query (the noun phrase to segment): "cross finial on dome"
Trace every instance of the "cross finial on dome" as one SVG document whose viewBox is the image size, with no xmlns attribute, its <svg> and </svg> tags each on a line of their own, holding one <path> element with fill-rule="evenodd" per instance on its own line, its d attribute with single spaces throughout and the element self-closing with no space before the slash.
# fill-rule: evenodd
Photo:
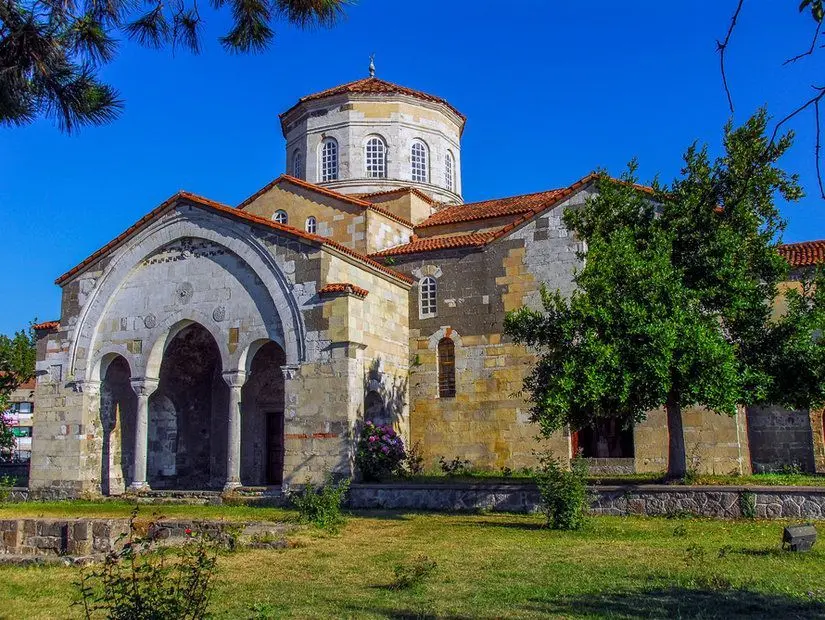
<svg viewBox="0 0 825 620">
<path fill-rule="evenodd" d="M 375 55 L 374 53 L 370 55 L 369 72 L 370 77 L 374 77 L 375 75 L 375 68 L 374 59 Z"/>
</svg>

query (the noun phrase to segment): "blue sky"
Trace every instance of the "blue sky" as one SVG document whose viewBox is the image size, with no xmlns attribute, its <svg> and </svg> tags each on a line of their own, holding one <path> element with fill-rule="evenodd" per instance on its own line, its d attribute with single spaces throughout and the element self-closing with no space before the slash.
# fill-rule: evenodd
<svg viewBox="0 0 825 620">
<path fill-rule="evenodd" d="M 721 83 L 715 41 L 723 37 L 737 0 L 527 1 L 509 2 L 422 0 L 411 1 L 359 0 L 343 23 L 330 30 L 301 31 L 279 23 L 274 47 L 260 56 L 229 56 L 222 51 L 215 38 L 227 29 L 226 14 L 207 13 L 204 52 L 199 56 L 147 50 L 126 43 L 118 60 L 105 68 L 103 76 L 119 89 L 127 104 L 122 117 L 111 125 L 66 137 L 46 120 L 25 128 L 0 130 L 0 206 L 5 244 L 0 245 L 0 264 L 7 266 L 0 280 L 0 332 L 8 333 L 25 326 L 30 319 L 49 320 L 59 318 L 60 291 L 53 280 L 181 188 L 234 205 L 284 171 L 283 141 L 277 116 L 301 96 L 367 75 L 368 55 L 376 52 L 377 76 L 444 97 L 468 116 L 462 147 L 464 199 L 470 201 L 564 186 L 600 166 L 618 174 L 632 157 L 639 157 L 642 181 L 657 175 L 667 182 L 678 172 L 685 147 L 695 140 L 709 143 L 716 153 L 722 126 L 729 115 Z M 742 121 L 763 103 L 779 118 L 801 102 L 817 79 L 817 58 L 782 68 L 782 61 L 806 48 L 812 33 L 810 16 L 796 14 L 794 3 L 748 0 L 731 43 L 728 71 L 736 106 L 735 121 Z M 782 210 L 789 222 L 785 241 L 825 238 L 825 202 L 817 197 L 811 116 L 797 119 L 798 140 L 782 164 L 799 173 L 809 197 Z"/>
</svg>

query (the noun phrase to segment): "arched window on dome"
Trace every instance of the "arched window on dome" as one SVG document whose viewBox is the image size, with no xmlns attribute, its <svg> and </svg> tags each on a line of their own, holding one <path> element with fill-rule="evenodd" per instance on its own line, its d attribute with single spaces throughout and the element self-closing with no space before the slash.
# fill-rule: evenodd
<svg viewBox="0 0 825 620">
<path fill-rule="evenodd" d="M 338 179 L 338 144 L 333 138 L 328 138 L 323 141 L 320 156 L 320 182 L 326 182 L 333 181 Z"/>
<path fill-rule="evenodd" d="M 429 182 L 429 173 L 428 150 L 426 144 L 419 140 L 415 140 L 411 147 L 411 175 L 412 181 L 425 183 Z"/>
<path fill-rule="evenodd" d="M 435 278 L 428 276 L 420 280 L 419 285 L 420 318 L 427 318 L 436 316 L 437 310 L 437 287 Z"/>
<path fill-rule="evenodd" d="M 302 178 L 304 174 L 303 169 L 303 164 L 301 152 L 299 149 L 296 149 L 293 154 L 292 163 L 292 175 L 298 178 Z"/>
<path fill-rule="evenodd" d="M 455 357 L 455 346 L 453 341 L 450 337 L 445 337 L 440 340 L 438 344 L 438 371 L 439 393 L 439 398 L 452 398 L 456 396 Z"/>
<path fill-rule="evenodd" d="M 455 191 L 455 171 L 454 173 L 455 165 L 453 156 L 450 151 L 447 151 L 445 161 L 445 188 L 449 191 Z"/>
<path fill-rule="evenodd" d="M 367 178 L 386 178 L 387 174 L 386 157 L 387 148 L 384 142 L 379 136 L 373 136 L 368 139 L 365 145 L 365 169 Z"/>
<path fill-rule="evenodd" d="M 288 216 L 285 210 L 277 210 L 272 217 L 272 220 L 280 224 L 286 225 L 288 222 Z"/>
<path fill-rule="evenodd" d="M 305 226 L 306 232 L 312 234 L 316 234 L 317 228 L 317 220 L 313 215 L 307 218 Z"/>
</svg>

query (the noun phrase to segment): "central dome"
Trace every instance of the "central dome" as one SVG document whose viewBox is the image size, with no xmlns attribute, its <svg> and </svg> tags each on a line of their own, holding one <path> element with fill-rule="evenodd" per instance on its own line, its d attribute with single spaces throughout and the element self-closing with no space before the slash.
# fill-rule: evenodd
<svg viewBox="0 0 825 620">
<path fill-rule="evenodd" d="M 283 134 L 286 140 L 287 172 L 299 178 L 346 194 L 367 194 L 414 186 L 440 203 L 461 203 L 460 139 L 466 119 L 458 110 L 442 98 L 370 76 L 304 97 L 280 116 Z"/>
</svg>

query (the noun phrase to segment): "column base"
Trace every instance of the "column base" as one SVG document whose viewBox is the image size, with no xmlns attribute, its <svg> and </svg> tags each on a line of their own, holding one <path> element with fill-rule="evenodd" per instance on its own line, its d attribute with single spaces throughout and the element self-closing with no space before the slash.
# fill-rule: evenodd
<svg viewBox="0 0 825 620">
<path fill-rule="evenodd" d="M 223 491 L 226 492 L 232 491 L 241 487 L 242 485 L 240 481 L 227 481 L 223 487 Z"/>
<path fill-rule="evenodd" d="M 129 493 L 139 493 L 151 490 L 150 486 L 148 482 L 133 482 L 127 487 L 126 492 Z"/>
</svg>

